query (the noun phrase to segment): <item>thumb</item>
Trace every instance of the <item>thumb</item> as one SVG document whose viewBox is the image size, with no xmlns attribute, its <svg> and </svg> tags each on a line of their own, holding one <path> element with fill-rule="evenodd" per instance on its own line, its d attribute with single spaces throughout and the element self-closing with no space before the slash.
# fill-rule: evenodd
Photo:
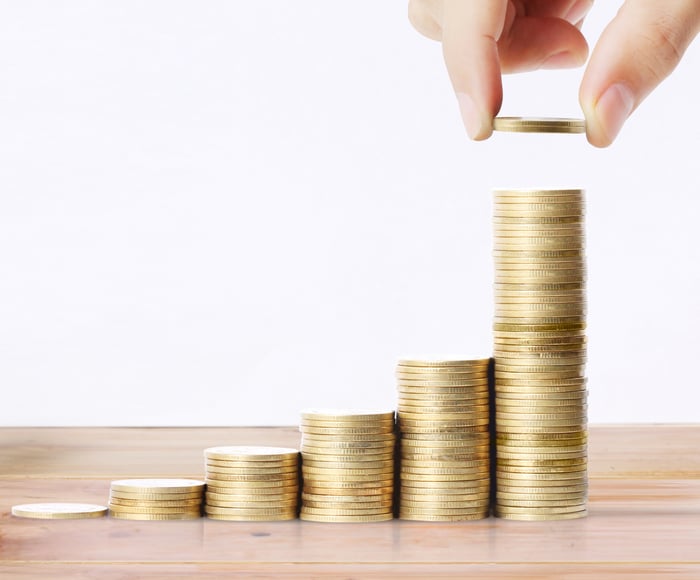
<svg viewBox="0 0 700 580">
<path fill-rule="evenodd" d="M 616 16 L 604 31 L 594 50 L 582 81 L 579 97 L 586 119 L 588 139 L 594 146 L 607 147 L 614 140 L 628 117 L 651 91 L 675 69 L 685 51 L 700 29 L 700 0 L 669 0 L 661 2 L 653 0 L 627 0 Z"/>
<path fill-rule="evenodd" d="M 443 4 L 442 31 L 443 54 L 449 75 L 457 97 L 466 130 L 470 137 L 477 140 L 485 139 L 491 135 L 493 118 L 501 106 L 502 94 L 501 73 L 497 42 L 503 30 L 508 3 L 504 0 L 445 0 Z"/>
</svg>

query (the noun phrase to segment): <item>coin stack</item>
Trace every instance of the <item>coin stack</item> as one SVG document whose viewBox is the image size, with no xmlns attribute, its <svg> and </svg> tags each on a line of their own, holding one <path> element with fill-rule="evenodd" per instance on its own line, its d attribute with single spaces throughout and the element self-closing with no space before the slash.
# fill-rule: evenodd
<svg viewBox="0 0 700 580">
<path fill-rule="evenodd" d="M 586 381 L 585 377 L 586 345 L 585 255 L 584 250 L 584 193 L 578 189 L 534 190 L 495 190 L 494 216 L 495 300 L 494 339 L 495 375 L 496 481 L 495 513 L 500 517 L 523 520 L 575 519 L 586 515 L 587 481 Z"/>
<path fill-rule="evenodd" d="M 203 497 L 204 481 L 185 479 L 129 479 L 111 482 L 109 504 L 110 516 L 114 518 L 134 520 L 175 520 L 192 519 L 201 517 L 201 508 Z"/>
<path fill-rule="evenodd" d="M 490 476 L 489 453 L 489 401 L 488 378 L 489 359 L 471 360 L 422 358 L 400 360 L 396 371 L 399 391 L 398 418 L 400 433 L 400 476 L 399 515 L 400 519 L 430 521 L 451 521 L 480 519 L 488 516 Z"/>
<path fill-rule="evenodd" d="M 235 521 L 275 521 L 296 519 L 298 509 L 299 479 L 299 450 L 289 448 L 254 446 L 221 446 L 209 448 L 204 451 L 207 489 L 204 510 L 207 516 L 212 519 Z"/>
<path fill-rule="evenodd" d="M 301 446 L 303 487 L 300 516 L 302 520 L 321 522 L 373 522 L 393 519 L 394 466 L 396 438 L 394 411 L 311 409 L 302 412 L 301 421 L 302 442 Z"/>
</svg>

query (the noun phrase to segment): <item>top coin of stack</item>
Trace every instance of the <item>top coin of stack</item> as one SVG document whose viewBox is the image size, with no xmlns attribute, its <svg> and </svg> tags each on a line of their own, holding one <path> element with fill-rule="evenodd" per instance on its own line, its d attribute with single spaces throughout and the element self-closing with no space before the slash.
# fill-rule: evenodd
<svg viewBox="0 0 700 580">
<path fill-rule="evenodd" d="M 584 198 L 581 189 L 563 190 L 496 190 L 494 212 L 495 241 L 494 254 L 496 271 L 494 328 L 496 459 L 496 515 L 512 519 L 572 519 L 586 515 L 587 470 L 586 427 L 586 316 L 584 232 Z"/>
<path fill-rule="evenodd" d="M 301 453 L 302 457 L 303 488 L 300 519 L 321 522 L 372 522 L 393 519 L 394 448 L 396 443 L 394 411 L 319 409 L 310 409 L 302 412 L 300 429 L 302 433 Z"/>
<path fill-rule="evenodd" d="M 113 518 L 136 520 L 175 520 L 200 518 L 204 486 L 204 481 L 185 479 L 130 479 L 111 482 L 109 503 L 110 513 Z"/>
<path fill-rule="evenodd" d="M 297 449 L 259 446 L 219 446 L 204 450 L 207 488 L 206 493 L 205 514 L 212 519 L 238 521 L 274 521 L 294 519 L 297 517 L 299 482 L 299 453 Z"/>
<path fill-rule="evenodd" d="M 489 402 L 488 375 L 489 359 L 465 360 L 457 358 L 422 358 L 400 359 L 396 370 L 399 391 L 398 418 L 401 438 L 399 516 L 403 519 L 430 521 L 448 521 L 485 518 L 489 511 Z"/>
</svg>

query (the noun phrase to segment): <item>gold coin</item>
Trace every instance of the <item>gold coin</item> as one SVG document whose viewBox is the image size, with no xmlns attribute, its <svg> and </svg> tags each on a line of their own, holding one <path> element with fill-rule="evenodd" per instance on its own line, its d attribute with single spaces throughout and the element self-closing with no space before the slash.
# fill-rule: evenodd
<svg viewBox="0 0 700 580">
<path fill-rule="evenodd" d="M 494 220 L 505 218 L 518 219 L 530 219 L 534 220 L 551 218 L 555 219 L 568 217 L 581 222 L 585 220 L 587 209 L 585 201 L 579 197 L 562 198 L 558 201 L 550 196 L 534 199 L 494 199 L 493 212 Z"/>
<path fill-rule="evenodd" d="M 364 516 L 382 514 L 391 511 L 391 506 L 353 509 L 337 508 L 318 508 L 312 507 L 302 504 L 301 509 L 301 513 L 305 515 L 336 516 Z"/>
<path fill-rule="evenodd" d="M 220 482 L 243 483 L 247 482 L 262 483 L 266 485 L 269 483 L 277 483 L 288 484 L 298 479 L 298 470 L 293 472 L 277 474 L 229 474 L 215 473 L 208 471 L 206 474 L 206 482 L 212 481 L 220 485 Z"/>
<path fill-rule="evenodd" d="M 451 515 L 435 515 L 413 514 L 402 514 L 399 516 L 401 520 L 424 521 L 457 521 L 478 520 L 487 518 L 489 515 L 489 510 L 484 510 L 483 512 L 475 514 Z"/>
<path fill-rule="evenodd" d="M 571 493 L 544 493 L 522 492 L 517 493 L 513 492 L 509 492 L 497 491 L 496 496 L 497 501 L 505 501 L 512 500 L 523 501 L 521 500 L 543 502 L 547 501 L 574 500 L 585 501 L 587 495 L 585 490 Z"/>
<path fill-rule="evenodd" d="M 481 445 L 488 444 L 489 440 L 489 435 L 487 427 L 480 430 L 482 431 L 470 432 L 461 431 L 454 433 L 421 434 L 419 433 L 402 433 L 401 448 L 440 448 L 457 447 L 461 448 L 467 445 Z"/>
<path fill-rule="evenodd" d="M 397 383 L 398 389 L 418 387 L 431 387 L 434 391 L 442 392 L 442 387 L 460 387 L 465 389 L 465 392 L 477 393 L 486 391 L 488 386 L 488 380 L 484 378 L 477 382 L 468 382 L 460 380 L 421 380 L 399 379 Z"/>
<path fill-rule="evenodd" d="M 502 514 L 520 514 L 545 515 L 575 513 L 585 509 L 585 505 L 579 505 L 560 507 L 519 507 L 496 505 L 495 508 L 499 515 Z"/>
<path fill-rule="evenodd" d="M 276 502 L 285 502 L 295 500 L 299 494 L 298 490 L 289 492 L 266 494 L 215 493 L 207 491 L 206 496 L 206 501 L 209 503 L 213 503 L 223 501 L 253 501 Z"/>
<path fill-rule="evenodd" d="M 233 514 L 207 514 L 207 518 L 212 520 L 235 521 L 284 521 L 297 519 L 297 515 L 296 511 L 290 511 L 290 512 L 274 516 L 237 515 Z"/>
<path fill-rule="evenodd" d="M 179 508 L 186 508 L 199 506 L 202 502 L 202 498 L 183 500 L 166 500 L 146 501 L 129 499 L 125 499 L 110 497 L 110 506 L 124 506 L 138 508 L 160 507 Z"/>
<path fill-rule="evenodd" d="M 456 469 L 456 473 L 463 471 L 470 471 L 475 468 L 482 469 L 489 466 L 488 459 L 457 461 L 419 461 L 404 459 L 401 463 L 402 472 L 415 473 L 430 473 L 434 472 L 449 473 Z"/>
<path fill-rule="evenodd" d="M 569 451 L 563 452 L 543 453 L 541 452 L 542 448 L 537 448 L 536 452 L 531 452 L 529 447 L 527 452 L 517 452 L 507 451 L 499 446 L 497 454 L 498 458 L 505 460 L 522 459 L 542 460 L 549 459 L 583 459 L 587 458 L 587 452 L 585 449 L 582 451 Z"/>
<path fill-rule="evenodd" d="M 474 469 L 472 473 L 446 474 L 433 474 L 411 473 L 401 472 L 401 483 L 405 485 L 410 482 L 428 482 L 435 483 L 439 482 L 454 483 L 458 483 L 466 481 L 470 481 L 475 482 L 486 477 L 488 469 Z"/>
<path fill-rule="evenodd" d="M 488 388 L 473 392 L 457 393 L 449 392 L 445 393 L 438 389 L 431 392 L 421 392 L 415 393 L 410 389 L 398 388 L 398 394 L 400 399 L 405 401 L 410 404 L 426 403 L 435 405 L 440 404 L 454 404 L 458 405 L 471 404 L 475 405 L 484 404 L 488 401 Z"/>
<path fill-rule="evenodd" d="M 575 444 L 586 443 L 588 438 L 586 430 L 581 430 L 577 432 L 573 432 L 542 434 L 517 434 L 497 433 L 496 440 L 497 444 L 505 443 L 509 445 L 517 445 L 521 444 L 526 446 L 533 445 L 551 445 L 562 446 Z"/>
<path fill-rule="evenodd" d="M 401 383 L 405 381 L 412 385 L 411 381 L 421 381 L 425 382 L 442 381 L 454 381 L 467 386 L 481 386 L 488 379 L 486 370 L 477 374 L 470 375 L 466 376 L 458 373 L 414 373 L 400 372 L 394 373 Z"/>
<path fill-rule="evenodd" d="M 308 493 L 318 495 L 327 495 L 335 497 L 340 496 L 356 497 L 360 498 L 367 497 L 378 497 L 393 493 L 393 478 L 390 483 L 382 486 L 378 486 L 374 485 L 370 487 L 362 488 L 354 488 L 335 486 L 326 487 L 320 486 L 310 483 L 304 485 L 304 493 Z"/>
<path fill-rule="evenodd" d="M 585 410 L 587 407 L 586 396 L 582 396 L 575 399 L 513 399 L 498 397 L 495 401 L 495 407 L 497 411 L 502 412 L 515 413 L 523 411 L 529 413 L 551 413 L 560 411 L 565 412 L 573 412 L 576 410 Z"/>
<path fill-rule="evenodd" d="M 393 414 L 391 419 L 383 420 L 361 420 L 343 421 L 334 419 L 318 418 L 301 418 L 300 423 L 302 430 L 306 426 L 311 427 L 353 429 L 366 429 L 374 431 L 380 430 L 390 430 L 394 424 L 395 420 Z"/>
<path fill-rule="evenodd" d="M 453 500 L 458 501 L 472 497 L 482 497 L 484 501 L 489 501 L 490 487 L 488 483 L 477 486 L 473 485 L 469 482 L 465 482 L 467 486 L 463 485 L 449 488 L 432 486 L 420 487 L 401 486 L 398 496 L 399 498 L 398 505 L 405 498 L 417 498 L 411 501 L 451 501 Z"/>
<path fill-rule="evenodd" d="M 587 382 L 587 378 L 583 377 L 552 379 L 528 378 L 517 378 L 513 379 L 501 377 L 500 380 L 496 379 L 496 393 L 500 395 L 499 390 L 512 393 L 521 392 L 528 394 L 540 392 L 565 392 L 579 391 L 583 389 Z"/>
<path fill-rule="evenodd" d="M 320 452 L 316 448 L 306 447 L 302 450 L 303 459 L 308 463 L 309 460 L 327 462 L 354 462 L 383 461 L 392 459 L 394 455 L 395 445 L 393 445 L 386 450 L 382 450 L 382 453 L 367 453 L 363 451 L 359 453 L 334 453 L 330 450 L 322 448 L 318 448 Z"/>
<path fill-rule="evenodd" d="M 390 409 L 383 409 L 379 410 L 369 409 L 336 409 L 310 408 L 302 410 L 301 415 L 302 419 L 333 421 L 343 422 L 366 421 L 378 421 L 380 422 L 393 420 L 394 411 Z"/>
<path fill-rule="evenodd" d="M 128 479 L 112 481 L 110 487 L 111 491 L 122 491 L 136 493 L 185 493 L 203 490 L 204 486 L 204 481 L 186 479 L 158 478 Z"/>
<path fill-rule="evenodd" d="M 499 479 L 505 484 L 513 481 L 532 482 L 537 482 L 537 485 L 572 485 L 586 477 L 586 470 L 571 472 L 565 472 L 559 473 L 555 472 L 541 473 L 505 471 L 497 469 L 497 480 Z"/>
<path fill-rule="evenodd" d="M 292 488 L 298 487 L 298 477 L 276 480 L 272 479 L 260 481 L 258 480 L 238 480 L 222 479 L 207 477 L 206 482 L 208 488 L 223 488 L 250 489 L 265 488 L 269 489 Z"/>
<path fill-rule="evenodd" d="M 546 133 L 575 134 L 586 133 L 585 122 L 583 119 L 520 117 L 495 117 L 493 121 L 493 127 L 494 131 L 498 131 L 528 133 Z"/>
<path fill-rule="evenodd" d="M 356 512 L 356 515 L 386 512 L 393 507 L 393 500 L 391 498 L 378 501 L 358 503 L 328 501 L 302 500 L 301 508 L 308 511 L 309 509 L 318 510 L 323 510 L 324 513 L 331 513 Z M 351 510 L 343 509 L 349 505 L 362 506 L 364 507 Z"/>
<path fill-rule="evenodd" d="M 390 447 L 380 453 L 369 453 L 365 450 L 355 451 L 357 450 L 342 450 L 344 453 L 335 453 L 336 450 L 326 448 L 306 446 L 302 446 L 302 453 L 304 458 L 312 458 L 317 460 L 332 461 L 379 461 L 389 459 L 394 455 L 395 445 Z"/>
<path fill-rule="evenodd" d="M 527 459 L 508 459 L 499 457 L 497 460 L 497 466 L 501 467 L 521 467 L 525 468 L 554 467 L 566 467 L 585 466 L 587 462 L 586 458 L 540 459 L 529 458 Z"/>
<path fill-rule="evenodd" d="M 144 501 L 176 501 L 201 500 L 203 493 L 203 489 L 198 491 L 190 493 L 135 493 L 111 490 L 110 493 L 110 499 Z"/>
<path fill-rule="evenodd" d="M 401 489 L 414 488 L 428 488 L 435 489 L 452 488 L 461 490 L 461 493 L 465 493 L 469 490 L 477 489 L 484 490 L 488 488 L 490 484 L 490 478 L 485 474 L 481 479 L 469 478 L 471 479 L 443 479 L 439 480 L 430 478 L 425 479 L 405 478 L 401 478 Z"/>
<path fill-rule="evenodd" d="M 417 465 L 427 465 L 441 463 L 451 464 L 455 463 L 463 463 L 475 461 L 484 461 L 488 462 L 490 455 L 488 450 L 478 453 L 465 454 L 454 456 L 441 456 L 438 454 L 429 455 L 409 454 L 401 457 L 400 462 L 402 466 L 407 461 Z"/>
<path fill-rule="evenodd" d="M 584 209 L 576 204 L 564 204 L 572 207 L 562 215 L 560 210 L 553 212 L 535 212 L 524 210 L 528 213 L 534 213 L 537 215 L 523 215 L 512 216 L 508 215 L 504 216 L 500 213 L 501 208 L 506 206 L 499 206 L 494 213 L 493 222 L 496 227 L 500 229 L 506 229 L 510 227 L 534 226 L 543 225 L 546 227 L 550 225 L 557 227 L 566 227 L 567 224 L 583 224 L 584 218 Z M 512 209 L 510 212 L 506 209 L 508 213 L 513 213 Z M 521 206 L 524 204 L 517 204 Z"/>
<path fill-rule="evenodd" d="M 465 359 L 445 357 L 421 357 L 419 358 L 403 358 L 398 361 L 398 366 L 419 367 L 458 367 L 481 368 L 487 367 L 490 359 L 486 357 L 478 359 Z"/>
<path fill-rule="evenodd" d="M 251 509 L 268 508 L 270 509 L 277 508 L 296 509 L 299 503 L 298 498 L 295 498 L 291 500 L 267 502 L 269 501 L 234 501 L 208 500 L 205 505 L 205 507 L 210 507 L 236 509 Z"/>
<path fill-rule="evenodd" d="M 382 513 L 371 515 L 347 515 L 343 516 L 335 515 L 330 515 L 310 514 L 302 511 L 300 515 L 300 519 L 306 521 L 332 523 L 363 523 L 387 521 L 394 519 L 393 512 Z"/>
<path fill-rule="evenodd" d="M 393 466 L 381 469 L 329 469 L 309 467 L 303 469 L 303 474 L 304 478 L 316 482 L 323 480 L 328 481 L 373 481 L 389 479 L 393 476 Z"/>
<path fill-rule="evenodd" d="M 515 368 L 523 366 L 533 367 L 540 366 L 556 367 L 565 366 L 580 366 L 585 365 L 587 358 L 586 352 L 581 350 L 573 350 L 565 351 L 551 350 L 548 352 L 541 352 L 537 353 L 512 351 L 501 351 L 497 349 L 496 357 L 502 368 Z"/>
<path fill-rule="evenodd" d="M 587 305 L 586 299 L 581 295 L 573 294 L 555 295 L 532 296 L 517 296 L 503 295 L 495 297 L 496 306 L 514 308 L 528 308 L 530 309 L 542 307 L 568 307 L 577 306 L 582 307 Z"/>
<path fill-rule="evenodd" d="M 500 508 L 505 508 L 507 509 L 516 507 L 523 508 L 529 508 L 543 509 L 547 508 L 580 507 L 585 508 L 587 502 L 578 499 L 576 500 L 548 500 L 544 501 L 530 500 L 513 500 L 504 498 L 497 500 L 496 505 Z"/>
<path fill-rule="evenodd" d="M 339 494 L 321 494 L 304 492 L 301 496 L 301 500 L 316 502 L 331 502 L 357 504 L 372 504 L 378 502 L 393 501 L 393 490 L 391 491 L 375 495 L 366 495 L 362 496 Z"/>
<path fill-rule="evenodd" d="M 360 440 L 354 437 L 350 440 L 342 438 L 332 438 L 321 436 L 315 436 L 306 434 L 302 436 L 301 446 L 306 446 L 331 449 L 364 450 L 370 451 L 376 449 L 381 451 L 393 447 L 396 438 L 394 432 L 388 436 L 378 436 L 378 438 L 366 440 L 364 438 Z"/>
<path fill-rule="evenodd" d="M 587 405 L 583 404 L 572 405 L 567 407 L 562 406 L 545 409 L 534 407 L 511 405 L 509 406 L 504 404 L 496 407 L 495 414 L 496 419 L 515 420 L 540 421 L 547 422 L 553 420 L 578 419 L 585 419 L 586 415 Z"/>
<path fill-rule="evenodd" d="M 382 426 L 362 428 L 362 427 L 349 428 L 341 427 L 314 427 L 307 425 L 302 425 L 300 428 L 303 434 L 328 435 L 341 435 L 347 438 L 357 436 L 370 435 L 374 436 L 379 435 L 385 435 L 393 433 L 394 425 L 389 426 Z"/>
<path fill-rule="evenodd" d="M 540 197 L 551 197 L 554 201 L 574 196 L 578 199 L 583 199 L 585 191 L 580 188 L 546 188 L 542 189 L 538 188 L 494 188 L 493 193 L 496 198 L 514 199 L 518 200 L 523 199 L 531 200 Z"/>
<path fill-rule="evenodd" d="M 488 498 L 477 500 L 468 501 L 456 500 L 444 500 L 440 499 L 425 501 L 418 501 L 406 500 L 402 499 L 399 506 L 400 510 L 406 513 L 425 513 L 455 515 L 460 512 L 463 513 L 474 513 L 482 511 L 489 508 L 489 502 Z"/>
<path fill-rule="evenodd" d="M 275 459 L 293 459 L 298 456 L 298 450 L 293 448 L 265 446 L 219 446 L 205 449 L 204 454 L 207 459 L 233 461 L 239 460 L 248 461 L 256 461 L 254 460 L 269 461 Z"/>
<path fill-rule="evenodd" d="M 462 494 L 447 494 L 427 492 L 428 493 L 401 493 L 399 504 L 409 507 L 438 507 L 443 504 L 446 507 L 464 507 L 470 505 L 484 505 L 489 502 L 490 495 L 488 490 L 476 493 Z"/>
<path fill-rule="evenodd" d="M 50 503 L 42 503 L 22 504 L 13 506 L 11 512 L 13 516 L 26 518 L 41 519 L 71 519 L 94 518 L 105 516 L 108 509 L 106 506 L 91 504 L 60 502 L 52 502 Z"/>
<path fill-rule="evenodd" d="M 570 322 L 536 323 L 538 324 L 503 323 L 495 322 L 493 326 L 496 331 L 501 331 L 506 333 L 511 332 L 536 333 L 539 334 L 546 332 L 581 331 L 585 330 L 586 324 L 582 321 L 573 321 Z"/>
<path fill-rule="evenodd" d="M 357 461 L 348 461 L 344 460 L 338 461 L 319 461 L 314 459 L 304 458 L 303 467 L 321 469 L 325 471 L 330 470 L 341 470 L 345 473 L 349 470 L 362 470 L 363 474 L 369 470 L 385 470 L 394 466 L 394 459 L 392 455 L 389 459 L 374 461 L 361 460 Z"/>
<path fill-rule="evenodd" d="M 488 506 L 476 506 L 472 508 L 463 508 L 423 509 L 400 506 L 399 513 L 399 519 L 417 518 L 452 517 L 487 517 L 489 510 Z"/>
<path fill-rule="evenodd" d="M 488 425 L 488 417 L 483 414 L 479 414 L 471 417 L 465 414 L 457 413 L 440 413 L 430 414 L 410 413 L 402 412 L 400 415 L 400 423 L 401 430 L 408 428 L 427 428 L 456 427 L 476 427 Z"/>
<path fill-rule="evenodd" d="M 580 511 L 571 513 L 542 515 L 538 514 L 505 514 L 496 510 L 494 515 L 503 519 L 526 521 L 545 521 L 566 520 L 582 518 L 587 516 L 587 510 L 586 509 Z"/>
<path fill-rule="evenodd" d="M 283 506 L 282 507 L 264 508 L 234 508 L 211 506 L 207 505 L 204 512 L 208 515 L 228 515 L 226 514 L 236 515 L 269 516 L 284 515 L 296 510 L 296 506 L 292 508 Z"/>
<path fill-rule="evenodd" d="M 455 395 L 466 398 L 480 398 L 488 395 L 488 386 L 475 391 L 473 388 L 460 386 L 456 387 L 440 387 L 421 385 L 398 385 L 398 391 L 402 396 L 409 395 L 421 396 L 422 395 L 442 395 L 446 396 Z"/>
<path fill-rule="evenodd" d="M 578 483 L 571 485 L 559 485 L 560 481 L 555 485 L 548 485 L 546 486 L 526 484 L 519 485 L 516 481 L 514 485 L 504 483 L 497 483 L 496 494 L 510 494 L 521 497 L 525 494 L 534 498 L 538 495 L 542 495 L 579 494 L 587 495 L 588 487 L 586 483 Z"/>
<path fill-rule="evenodd" d="M 197 511 L 200 509 L 200 502 L 194 505 L 173 507 L 155 506 L 147 506 L 119 505 L 110 503 L 109 507 L 110 511 L 114 511 L 122 513 L 137 513 L 160 514 L 174 514 L 186 512 Z"/>
<path fill-rule="evenodd" d="M 207 473 L 216 474 L 253 476 L 274 475 L 278 475 L 281 477 L 288 477 L 298 471 L 298 465 L 272 468 L 259 468 L 241 467 L 231 468 L 207 465 L 205 468 Z"/>
<path fill-rule="evenodd" d="M 274 460 L 270 461 L 260 460 L 251 461 L 237 460 L 231 460 L 205 459 L 205 466 L 217 467 L 235 469 L 283 469 L 296 466 L 299 462 L 298 453 L 295 457 L 283 460 Z"/>
<path fill-rule="evenodd" d="M 168 514 L 146 513 L 133 513 L 110 510 L 110 517 L 116 519 L 150 521 L 173 520 L 182 520 L 197 519 L 201 518 L 201 513 L 198 511 Z"/>
</svg>

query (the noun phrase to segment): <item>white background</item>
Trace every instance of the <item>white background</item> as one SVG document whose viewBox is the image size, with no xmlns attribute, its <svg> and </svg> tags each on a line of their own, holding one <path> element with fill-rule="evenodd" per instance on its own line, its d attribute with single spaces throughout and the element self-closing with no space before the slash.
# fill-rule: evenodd
<svg viewBox="0 0 700 580">
<path fill-rule="evenodd" d="M 490 355 L 492 305 L 491 188 L 503 186 L 581 186 L 588 195 L 590 421 L 595 422 L 698 421 L 698 361 L 700 357 L 699 100 L 700 42 L 693 45 L 676 73 L 636 112 L 616 144 L 607 150 L 593 150 L 582 136 L 496 135 L 486 143 L 471 143 L 465 136 L 438 46 L 410 29 L 404 2 L 254 1 L 21 1 L 0 1 L 0 383 L 3 393 L 0 415 L 2 425 L 295 425 L 304 406 L 394 407 L 394 364 L 399 354 L 448 352 L 483 358 Z M 576 97 L 582 70 L 521 75 L 505 79 L 504 115 L 581 116 Z M 598 2 L 583 30 L 592 43 L 621 3 Z"/>
</svg>

